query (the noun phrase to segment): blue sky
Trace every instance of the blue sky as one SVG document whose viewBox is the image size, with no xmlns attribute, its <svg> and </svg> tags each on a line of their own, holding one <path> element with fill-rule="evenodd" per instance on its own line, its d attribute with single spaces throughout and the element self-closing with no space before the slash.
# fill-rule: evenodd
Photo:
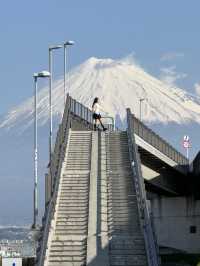
<svg viewBox="0 0 200 266">
<path fill-rule="evenodd" d="M 200 45 L 199 29 L 200 21 L 199 13 L 200 7 L 200 2 L 196 0 L 186 1 L 177 0 L 159 1 L 129 0 L 123 1 L 109 0 L 70 0 L 37 0 L 33 1 L 21 0 L 16 1 L 6 0 L 1 2 L 0 15 L 0 25 L 1 39 L 0 48 L 1 98 L 0 115 L 14 105 L 18 104 L 32 94 L 32 73 L 47 68 L 48 58 L 48 45 L 59 43 L 67 39 L 72 39 L 76 41 L 76 45 L 70 51 L 70 67 L 79 64 L 90 56 L 120 58 L 134 52 L 135 59 L 149 72 L 159 77 L 166 78 L 187 90 L 194 91 L 194 84 L 200 82 L 199 72 L 200 66 L 200 55 L 199 51 Z M 62 53 L 58 52 L 56 58 L 56 66 L 55 71 L 58 75 L 62 73 Z"/>
<path fill-rule="evenodd" d="M 61 43 L 68 39 L 74 40 L 77 44 L 70 50 L 69 67 L 75 66 L 92 56 L 99 57 L 121 58 L 133 53 L 136 61 L 146 70 L 154 75 L 194 93 L 194 84 L 200 84 L 200 37 L 199 32 L 200 18 L 199 14 L 200 6 L 200 1 L 169 0 L 165 1 L 157 0 L 120 0 L 28 0 L 1 0 L 0 13 L 0 94 L 1 100 L 0 115 L 6 112 L 15 105 L 19 104 L 33 93 L 33 73 L 48 68 L 48 45 Z M 32 177 L 28 168 L 32 154 L 32 149 L 25 147 L 13 139 L 9 146 L 13 148 L 12 156 L 18 159 L 9 167 L 2 167 L 1 176 L 3 183 L 0 194 L 2 207 L 9 206 L 4 211 L 5 223 L 12 223 L 19 220 L 25 223 L 28 216 L 32 215 L 30 207 L 32 199 Z M 55 72 L 57 77 L 62 74 L 62 53 L 58 51 L 55 60 Z M 6 163 L 10 161 L 10 155 L 7 151 L 7 142 L 1 144 L 3 153 L 0 154 Z M 48 149 L 43 149 L 43 155 L 40 149 L 39 167 L 45 167 L 46 163 L 41 162 Z M 192 132 L 198 140 L 198 124 Z M 47 142 L 46 134 L 38 140 L 43 144 Z M 8 205 L 14 198 L 15 206 Z M 27 141 L 32 141 L 32 137 L 27 136 Z M 40 173 L 40 181 L 44 175 Z M 187 133 L 191 128 L 186 128 Z M 182 135 L 182 131 L 176 134 Z M 23 182 L 19 183 L 19 177 Z M 43 195 L 43 187 L 40 187 Z"/>
</svg>

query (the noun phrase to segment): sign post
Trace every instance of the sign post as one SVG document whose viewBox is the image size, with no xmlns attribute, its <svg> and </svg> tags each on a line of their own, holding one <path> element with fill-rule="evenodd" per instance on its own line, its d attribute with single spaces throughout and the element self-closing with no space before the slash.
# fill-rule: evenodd
<svg viewBox="0 0 200 266">
<path fill-rule="evenodd" d="M 186 156 L 188 160 L 189 158 L 189 148 L 191 148 L 191 146 L 190 139 L 188 135 L 185 135 L 183 139 L 183 148 L 187 149 L 186 150 Z"/>
</svg>

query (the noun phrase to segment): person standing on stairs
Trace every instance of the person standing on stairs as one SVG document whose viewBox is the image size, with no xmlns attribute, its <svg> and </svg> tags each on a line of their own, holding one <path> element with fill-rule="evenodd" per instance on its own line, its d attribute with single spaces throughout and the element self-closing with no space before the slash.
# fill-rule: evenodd
<svg viewBox="0 0 200 266">
<path fill-rule="evenodd" d="M 101 117 L 100 111 L 103 111 L 103 109 L 99 103 L 99 99 L 100 98 L 96 97 L 95 98 L 92 105 L 93 119 L 95 121 L 94 124 L 94 129 L 96 132 L 97 126 L 97 121 L 99 121 L 103 129 L 104 132 L 105 130 L 106 132 L 107 128 L 105 128 L 102 122 Z"/>
</svg>

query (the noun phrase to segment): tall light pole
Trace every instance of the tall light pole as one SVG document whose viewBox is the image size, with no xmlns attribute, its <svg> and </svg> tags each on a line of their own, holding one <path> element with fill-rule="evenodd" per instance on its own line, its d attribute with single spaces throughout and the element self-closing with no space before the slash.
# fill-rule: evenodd
<svg viewBox="0 0 200 266">
<path fill-rule="evenodd" d="M 47 71 L 41 71 L 43 72 L 36 73 L 35 72 L 33 76 L 34 80 L 34 213 L 32 229 L 36 229 L 37 225 L 38 213 L 38 137 L 37 130 L 38 132 L 37 125 L 37 79 L 39 78 L 43 78 L 50 77 L 50 73 Z"/>
<path fill-rule="evenodd" d="M 70 40 L 68 42 L 67 40 L 64 44 L 64 107 L 65 109 L 66 97 L 66 73 L 67 57 L 67 46 L 71 46 L 75 44 L 75 42 Z"/>
<path fill-rule="evenodd" d="M 146 98 L 141 98 L 139 99 L 140 103 L 140 121 L 142 121 L 142 103 L 145 99 Z"/>
<path fill-rule="evenodd" d="M 50 118 L 49 135 L 49 164 L 51 168 L 51 163 L 52 147 L 52 123 L 53 125 L 52 118 L 52 71 L 52 52 L 55 50 L 59 49 L 63 47 L 62 45 L 57 45 L 53 46 L 50 46 L 49 49 L 49 73 L 51 73 L 50 77 L 49 78 L 49 114 Z"/>
</svg>

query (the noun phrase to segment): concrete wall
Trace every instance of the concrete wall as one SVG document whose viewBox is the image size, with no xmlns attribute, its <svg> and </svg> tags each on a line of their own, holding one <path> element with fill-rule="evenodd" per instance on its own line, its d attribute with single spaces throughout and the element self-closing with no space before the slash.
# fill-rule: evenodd
<svg viewBox="0 0 200 266">
<path fill-rule="evenodd" d="M 171 198 L 163 197 L 158 197 L 151 200 L 151 208 L 153 212 L 154 223 L 159 246 L 166 246 L 193 253 L 200 253 L 200 201 L 194 200 L 192 198 L 180 197 Z M 196 226 L 196 233 L 191 233 L 190 230 L 194 229 Z"/>
<path fill-rule="evenodd" d="M 170 193 L 175 196 L 178 196 L 185 191 L 186 176 L 183 175 L 172 169 L 168 167 L 164 167 L 159 169 L 160 170 L 155 170 L 146 165 L 145 166 L 143 161 L 141 166 L 142 170 L 142 173 L 145 180 L 149 181 L 149 183 Z"/>
<path fill-rule="evenodd" d="M 92 129 L 92 125 L 86 121 L 80 118 L 81 117 L 76 117 L 72 115 L 71 120 L 71 126 L 72 130 L 90 130 Z"/>
</svg>

